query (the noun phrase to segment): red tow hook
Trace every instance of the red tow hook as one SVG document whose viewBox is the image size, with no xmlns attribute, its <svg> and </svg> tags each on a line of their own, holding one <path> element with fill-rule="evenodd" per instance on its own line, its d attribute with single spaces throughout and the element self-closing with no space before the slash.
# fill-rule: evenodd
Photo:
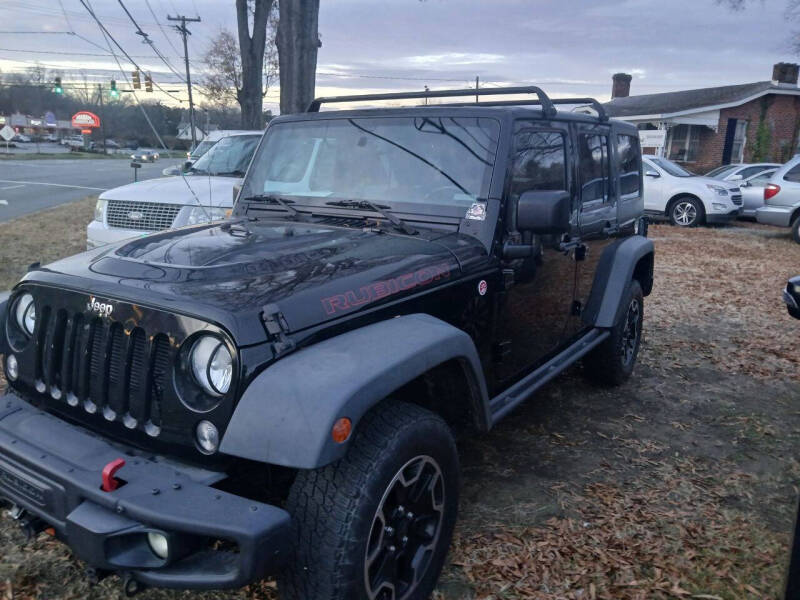
<svg viewBox="0 0 800 600">
<path fill-rule="evenodd" d="M 101 489 L 105 492 L 110 492 L 118 489 L 123 482 L 122 482 L 114 477 L 115 473 L 126 464 L 124 459 L 118 458 L 108 463 L 102 470 L 102 482 Z"/>
</svg>

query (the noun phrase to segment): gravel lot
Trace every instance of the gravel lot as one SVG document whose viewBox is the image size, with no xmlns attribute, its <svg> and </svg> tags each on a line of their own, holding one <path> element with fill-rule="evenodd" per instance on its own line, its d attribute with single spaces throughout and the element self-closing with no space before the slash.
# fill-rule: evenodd
<svg viewBox="0 0 800 600">
<path fill-rule="evenodd" d="M 633 379 L 620 389 L 596 389 L 584 383 L 578 366 L 560 377 L 487 436 L 461 443 L 463 490 L 460 521 L 451 555 L 436 596 L 441 599 L 594 598 L 778 598 L 800 477 L 800 375 L 796 343 L 800 324 L 789 318 L 779 298 L 786 278 L 800 272 L 800 250 L 782 230 L 744 223 L 724 228 L 681 230 L 663 224 L 650 227 L 657 251 L 655 288 L 645 303 L 645 341 Z M 83 579 L 83 567 L 65 547 L 44 535 L 26 546 L 7 519 L 0 522 L 0 591 L 5 598 L 88 599 L 123 598 L 118 579 L 112 577 L 91 588 Z M 91 199 L 0 225 L 0 284 L 6 288 L 30 262 L 80 250 L 83 235 L 62 233 L 91 215 Z M 237 592 L 198 594 L 146 591 L 142 599 L 275 598 L 273 584 L 266 582 Z"/>
</svg>

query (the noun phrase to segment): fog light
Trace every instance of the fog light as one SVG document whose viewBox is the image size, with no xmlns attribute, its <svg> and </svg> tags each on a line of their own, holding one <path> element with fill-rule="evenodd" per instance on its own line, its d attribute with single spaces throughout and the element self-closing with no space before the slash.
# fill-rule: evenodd
<svg viewBox="0 0 800 600">
<path fill-rule="evenodd" d="M 18 370 L 18 362 L 16 358 L 12 353 L 7 357 L 6 364 L 6 374 L 9 379 L 13 381 L 17 379 L 19 373 Z"/>
<path fill-rule="evenodd" d="M 196 437 L 198 445 L 201 451 L 206 454 L 213 454 L 217 450 L 219 443 L 219 434 L 215 425 L 208 421 L 204 420 L 196 426 Z"/>
<path fill-rule="evenodd" d="M 717 203 L 712 203 L 713 205 L 714 210 L 721 211 L 725 211 L 727 207 L 725 204 Z"/>
<path fill-rule="evenodd" d="M 157 532 L 148 532 L 147 537 L 148 544 L 152 552 L 158 557 L 165 560 L 169 557 L 169 543 L 166 536 Z"/>
</svg>

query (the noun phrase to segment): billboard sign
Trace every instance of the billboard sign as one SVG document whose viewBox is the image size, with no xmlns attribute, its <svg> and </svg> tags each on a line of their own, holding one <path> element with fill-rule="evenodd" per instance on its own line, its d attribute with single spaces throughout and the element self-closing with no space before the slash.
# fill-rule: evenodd
<svg viewBox="0 0 800 600">
<path fill-rule="evenodd" d="M 72 128 L 83 129 L 87 129 L 100 127 L 100 118 L 96 115 L 88 111 L 80 111 L 72 116 L 71 122 Z"/>
</svg>

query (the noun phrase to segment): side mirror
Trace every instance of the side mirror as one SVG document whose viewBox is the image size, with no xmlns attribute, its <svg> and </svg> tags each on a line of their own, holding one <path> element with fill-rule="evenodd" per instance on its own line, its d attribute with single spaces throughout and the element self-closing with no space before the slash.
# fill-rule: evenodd
<svg viewBox="0 0 800 600">
<path fill-rule="evenodd" d="M 645 176 L 654 178 L 658 178 L 660 177 L 660 173 L 656 171 L 651 169 L 647 169 L 644 174 L 645 174 Z"/>
<path fill-rule="evenodd" d="M 735 174 L 737 175 L 732 175 L 729 179 L 729 181 L 741 181 L 743 178 L 744 177 L 740 174 Z"/>
<path fill-rule="evenodd" d="M 165 176 L 176 176 L 180 175 L 182 171 L 179 167 L 175 166 L 173 167 L 168 167 L 164 169 L 163 168 L 162 174 Z"/>
<path fill-rule="evenodd" d="M 568 192 L 561 190 L 557 191 L 527 191 L 520 196 L 517 206 L 517 230 L 526 231 L 536 234 L 556 234 L 569 232 L 571 207 L 571 198 Z"/>
</svg>

